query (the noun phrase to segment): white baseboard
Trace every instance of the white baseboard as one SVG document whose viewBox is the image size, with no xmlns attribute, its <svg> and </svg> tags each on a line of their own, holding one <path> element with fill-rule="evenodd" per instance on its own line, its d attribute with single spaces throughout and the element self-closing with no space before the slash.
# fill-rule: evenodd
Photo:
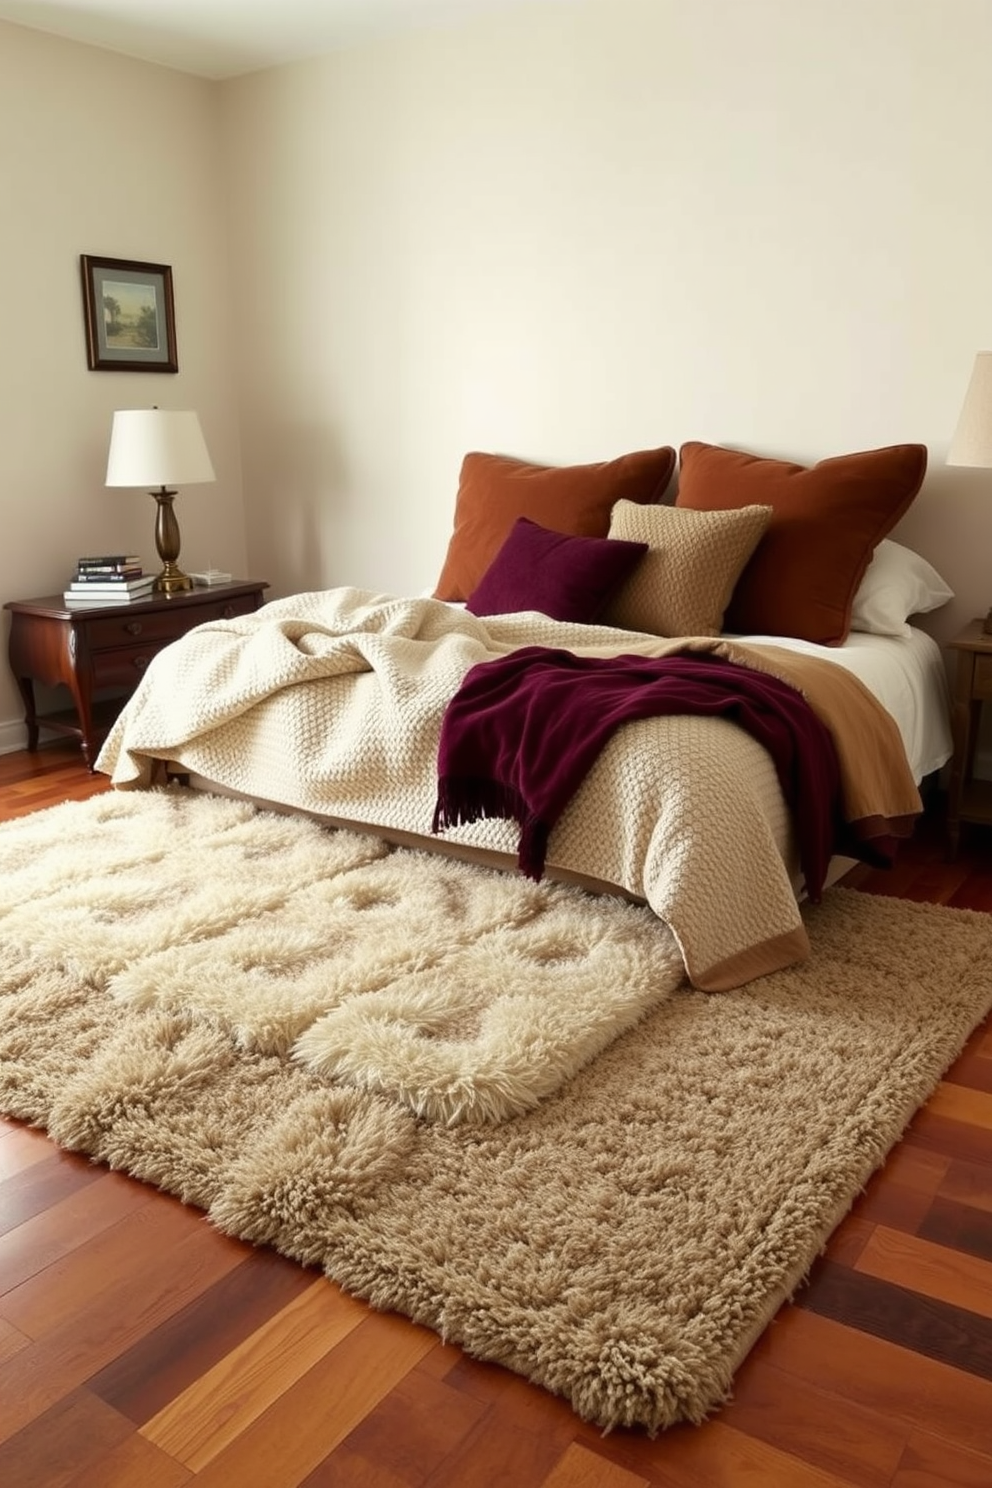
<svg viewBox="0 0 992 1488">
<path fill-rule="evenodd" d="M 0 722 L 0 754 L 4 754 L 27 749 L 27 731 L 23 718 L 4 722 Z M 50 729 L 46 729 L 43 722 L 40 726 L 40 742 L 43 744 L 57 737 L 56 731 Z"/>
<path fill-rule="evenodd" d="M 0 722 L 0 755 L 27 748 L 27 740 L 26 727 L 23 719 Z"/>
</svg>

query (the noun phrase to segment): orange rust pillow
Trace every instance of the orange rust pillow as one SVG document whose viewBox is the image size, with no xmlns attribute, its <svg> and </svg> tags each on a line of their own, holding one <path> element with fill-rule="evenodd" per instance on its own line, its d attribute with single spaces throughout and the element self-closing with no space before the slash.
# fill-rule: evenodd
<svg viewBox="0 0 992 1488">
<path fill-rule="evenodd" d="M 876 547 L 907 510 L 921 486 L 927 465 L 927 448 L 920 444 L 903 444 L 825 459 L 810 467 L 692 441 L 681 447 L 677 506 L 701 510 L 722 510 L 758 505 L 773 507 L 772 521 L 735 586 L 724 620 L 724 630 L 740 634 L 784 634 L 827 645 L 841 645 L 849 633 L 853 599 Z"/>
<path fill-rule="evenodd" d="M 568 535 L 607 538 L 613 505 L 621 498 L 641 504 L 659 502 L 671 480 L 677 456 L 673 447 L 630 453 L 608 462 L 557 467 L 539 465 L 503 455 L 475 452 L 466 454 L 462 463 L 452 532 L 443 569 L 434 592 L 436 598 L 452 601 L 465 600 L 472 594 L 519 517 L 525 517 L 543 527 Z"/>
</svg>

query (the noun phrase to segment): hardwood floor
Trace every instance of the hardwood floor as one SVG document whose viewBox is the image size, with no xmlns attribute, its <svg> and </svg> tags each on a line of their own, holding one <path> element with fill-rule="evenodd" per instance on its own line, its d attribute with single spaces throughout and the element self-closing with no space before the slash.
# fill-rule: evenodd
<svg viewBox="0 0 992 1488">
<path fill-rule="evenodd" d="M 992 1482 L 992 1024 L 985 1022 L 835 1234 L 806 1285 L 766 1331 L 739 1372 L 733 1401 L 701 1428 L 679 1427 L 652 1440 L 626 1431 L 603 1437 L 552 1396 L 495 1366 L 479 1363 L 399 1317 L 371 1312 L 311 1271 L 218 1234 L 195 1212 L 153 1189 L 55 1148 L 42 1133 L 0 1121 L 0 1483 L 15 1488 L 166 1488 L 188 1483 L 214 1488 L 670 1488 L 987 1488 Z M 992 838 L 971 829 L 956 863 L 944 862 L 939 812 L 934 812 L 889 874 L 857 868 L 847 881 L 864 890 L 992 911 Z M 69 745 L 0 757 L 0 819 L 105 789 Z"/>
</svg>

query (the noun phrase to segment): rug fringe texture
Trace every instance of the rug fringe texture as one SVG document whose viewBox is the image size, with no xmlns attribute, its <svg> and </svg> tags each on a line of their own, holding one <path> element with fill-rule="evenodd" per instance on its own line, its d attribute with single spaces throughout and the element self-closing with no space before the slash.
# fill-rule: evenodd
<svg viewBox="0 0 992 1488">
<path fill-rule="evenodd" d="M 729 1395 L 735 1369 L 992 1003 L 992 917 L 834 889 L 804 913 L 814 951 L 808 962 L 729 993 L 696 993 L 683 978 L 671 935 L 646 908 L 386 846 L 376 839 L 175 789 L 103 795 L 0 826 L 0 1109 L 48 1130 L 54 1140 L 198 1205 L 221 1230 L 311 1264 L 377 1308 L 397 1309 L 480 1357 L 499 1362 L 566 1398 L 579 1415 L 605 1428 L 700 1422 Z"/>
</svg>

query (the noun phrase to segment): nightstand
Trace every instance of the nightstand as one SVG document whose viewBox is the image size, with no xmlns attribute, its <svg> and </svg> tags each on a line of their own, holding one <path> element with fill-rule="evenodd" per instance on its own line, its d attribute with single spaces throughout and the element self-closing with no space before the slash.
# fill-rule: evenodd
<svg viewBox="0 0 992 1488">
<path fill-rule="evenodd" d="M 948 821 L 949 855 L 952 859 L 958 851 L 962 821 L 992 825 L 992 780 L 974 779 L 974 760 L 983 703 L 992 700 L 992 635 L 983 632 L 983 621 L 976 618 L 949 645 L 958 652 L 953 695 L 952 719 L 954 742 L 948 801 Z"/>
<path fill-rule="evenodd" d="M 85 763 L 92 770 L 99 746 L 127 696 L 133 692 L 153 655 L 199 624 L 249 613 L 261 607 L 266 581 L 240 580 L 167 596 L 159 593 L 132 603 L 74 609 L 66 606 L 61 595 L 5 603 L 4 608 L 11 612 L 8 660 L 24 701 L 29 751 L 37 750 L 40 727 L 79 738 Z M 73 703 L 73 710 L 38 715 L 35 702 L 35 683 L 67 686 Z"/>
</svg>

